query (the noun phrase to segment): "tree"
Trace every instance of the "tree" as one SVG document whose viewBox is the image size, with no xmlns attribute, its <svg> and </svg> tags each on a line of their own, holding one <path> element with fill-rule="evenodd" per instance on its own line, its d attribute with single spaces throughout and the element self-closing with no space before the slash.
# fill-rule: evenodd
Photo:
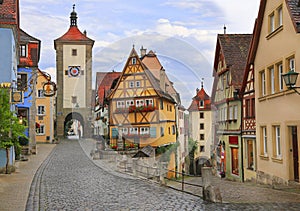
<svg viewBox="0 0 300 211">
<path fill-rule="evenodd" d="M 188 149 L 190 162 L 189 169 L 190 174 L 191 174 L 195 175 L 196 173 L 196 167 L 194 158 L 195 156 L 195 152 L 197 148 L 197 142 L 192 139 L 189 139 L 188 142 Z"/>
<path fill-rule="evenodd" d="M 9 152 L 11 147 L 13 146 L 17 146 L 19 145 L 18 141 L 19 137 L 24 137 L 25 126 L 21 124 L 18 123 L 18 119 L 15 114 L 11 111 L 10 107 L 9 98 L 9 90 L 4 88 L 0 88 L 0 148 L 4 148 L 6 151 L 6 174 L 8 174 L 9 160 Z"/>
</svg>

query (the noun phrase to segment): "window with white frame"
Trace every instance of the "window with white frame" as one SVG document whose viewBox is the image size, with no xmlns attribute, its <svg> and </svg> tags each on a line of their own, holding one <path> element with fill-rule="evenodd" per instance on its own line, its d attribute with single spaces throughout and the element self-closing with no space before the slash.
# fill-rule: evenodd
<svg viewBox="0 0 300 211">
<path fill-rule="evenodd" d="M 36 134 L 39 135 L 44 135 L 45 133 L 45 125 L 41 124 L 40 125 L 37 129 L 36 127 Z"/>
<path fill-rule="evenodd" d="M 234 113 L 233 115 L 234 109 L 233 105 L 232 107 L 231 105 L 229 108 L 229 120 L 233 120 L 233 117 Z"/>
<path fill-rule="evenodd" d="M 199 103 L 199 107 L 202 108 L 204 107 L 204 100 L 200 100 Z"/>
<path fill-rule="evenodd" d="M 275 31 L 275 19 L 274 12 L 270 14 L 269 17 L 269 33 L 273 33 L 271 32 Z"/>
<path fill-rule="evenodd" d="M 274 139 L 275 143 L 275 151 L 276 155 L 275 153 L 276 158 L 281 158 L 282 155 L 281 152 L 280 136 L 280 126 L 274 126 L 274 133 L 275 137 L 274 135 L 275 141 Z"/>
<path fill-rule="evenodd" d="M 125 102 L 123 101 L 117 101 L 117 108 L 125 108 Z"/>
<path fill-rule="evenodd" d="M 44 115 L 45 113 L 45 106 L 38 106 L 37 113 L 39 115 Z"/>
<path fill-rule="evenodd" d="M 140 130 L 140 135 L 149 135 L 150 132 L 149 127 L 141 127 Z"/>
<path fill-rule="evenodd" d="M 138 128 L 136 127 L 132 127 L 131 129 L 130 127 L 129 133 L 132 135 L 137 135 L 138 133 Z"/>
<path fill-rule="evenodd" d="M 270 82 L 270 90 L 271 94 L 274 94 L 275 92 L 275 81 L 274 68 L 272 67 L 269 68 Z"/>
<path fill-rule="evenodd" d="M 277 16 L 278 20 L 278 26 L 282 26 L 283 24 L 283 15 L 282 6 L 281 6 L 277 9 L 277 13 L 278 17 Z"/>
<path fill-rule="evenodd" d="M 141 87 L 141 82 L 139 81 L 135 81 L 135 85 L 137 88 Z"/>
<path fill-rule="evenodd" d="M 134 88 L 134 81 L 129 81 L 128 83 L 130 84 L 128 85 L 130 89 L 131 88 Z"/>
<path fill-rule="evenodd" d="M 121 131 L 123 135 L 127 135 L 128 133 L 128 128 L 122 128 Z"/>
<path fill-rule="evenodd" d="M 26 44 L 21 44 L 20 47 L 20 57 L 27 57 L 27 48 Z"/>
<path fill-rule="evenodd" d="M 42 89 L 38 89 L 40 90 L 37 90 L 37 97 L 40 98 L 44 98 L 44 91 Z"/>
<path fill-rule="evenodd" d="M 288 59 L 289 66 L 289 70 L 291 71 L 295 71 L 295 61 L 294 57 Z"/>
<path fill-rule="evenodd" d="M 130 106 L 134 106 L 134 100 L 126 100 L 126 108 L 129 108 Z"/>
<path fill-rule="evenodd" d="M 132 58 L 132 64 L 136 64 L 136 58 Z"/>
<path fill-rule="evenodd" d="M 261 73 L 260 71 L 261 81 L 261 95 L 264 96 L 266 95 L 266 89 L 265 82 L 266 84 L 265 79 L 265 73 L 263 70 Z"/>
<path fill-rule="evenodd" d="M 153 106 L 153 99 L 145 99 L 145 105 L 148 106 Z"/>
<path fill-rule="evenodd" d="M 138 100 L 136 100 L 136 107 L 139 107 L 144 106 L 144 100 L 142 99 Z"/>
<path fill-rule="evenodd" d="M 278 77 L 279 91 L 282 91 L 283 89 L 283 81 L 282 77 L 283 73 L 283 67 L 282 63 L 281 63 L 277 65 L 278 71 Z"/>
<path fill-rule="evenodd" d="M 234 120 L 237 120 L 238 118 L 238 107 L 239 106 L 235 105 L 233 107 L 233 112 L 234 112 L 233 116 Z"/>
<path fill-rule="evenodd" d="M 266 157 L 268 156 L 267 141 L 267 129 L 264 125 L 264 127 L 261 127 L 262 133 L 262 151 L 264 156 Z"/>
</svg>

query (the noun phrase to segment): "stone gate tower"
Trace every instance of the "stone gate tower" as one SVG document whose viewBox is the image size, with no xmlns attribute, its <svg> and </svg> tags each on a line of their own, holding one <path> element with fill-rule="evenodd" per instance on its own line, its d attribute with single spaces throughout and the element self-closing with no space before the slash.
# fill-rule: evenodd
<svg viewBox="0 0 300 211">
<path fill-rule="evenodd" d="M 92 112 L 91 107 L 92 85 L 92 51 L 94 40 L 87 37 L 86 32 L 82 33 L 77 26 L 77 14 L 75 11 L 75 5 L 73 5 L 73 10 L 70 15 L 70 28 L 66 33 L 54 41 L 54 47 L 56 51 L 56 67 L 57 89 L 56 116 L 56 133 L 58 137 L 65 136 L 65 127 L 67 122 L 72 119 L 77 119 L 82 127 L 83 131 L 83 136 L 88 137 L 92 134 L 91 124 Z"/>
</svg>

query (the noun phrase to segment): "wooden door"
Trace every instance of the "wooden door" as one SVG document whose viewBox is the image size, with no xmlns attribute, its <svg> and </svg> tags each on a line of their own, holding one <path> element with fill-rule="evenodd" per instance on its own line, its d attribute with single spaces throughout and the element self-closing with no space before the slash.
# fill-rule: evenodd
<svg viewBox="0 0 300 211">
<path fill-rule="evenodd" d="M 292 139 L 293 155 L 293 159 L 294 175 L 294 180 L 299 182 L 299 164 L 298 147 L 297 130 L 297 128 L 298 127 L 294 126 L 292 128 Z"/>
</svg>

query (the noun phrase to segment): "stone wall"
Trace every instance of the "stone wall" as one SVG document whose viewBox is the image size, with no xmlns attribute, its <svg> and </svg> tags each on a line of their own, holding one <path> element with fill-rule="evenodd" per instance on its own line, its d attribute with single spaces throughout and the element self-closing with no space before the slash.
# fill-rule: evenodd
<svg viewBox="0 0 300 211">
<path fill-rule="evenodd" d="M 288 181 L 274 175 L 271 175 L 261 171 L 257 171 L 257 182 L 260 183 L 270 185 L 288 185 Z"/>
</svg>

